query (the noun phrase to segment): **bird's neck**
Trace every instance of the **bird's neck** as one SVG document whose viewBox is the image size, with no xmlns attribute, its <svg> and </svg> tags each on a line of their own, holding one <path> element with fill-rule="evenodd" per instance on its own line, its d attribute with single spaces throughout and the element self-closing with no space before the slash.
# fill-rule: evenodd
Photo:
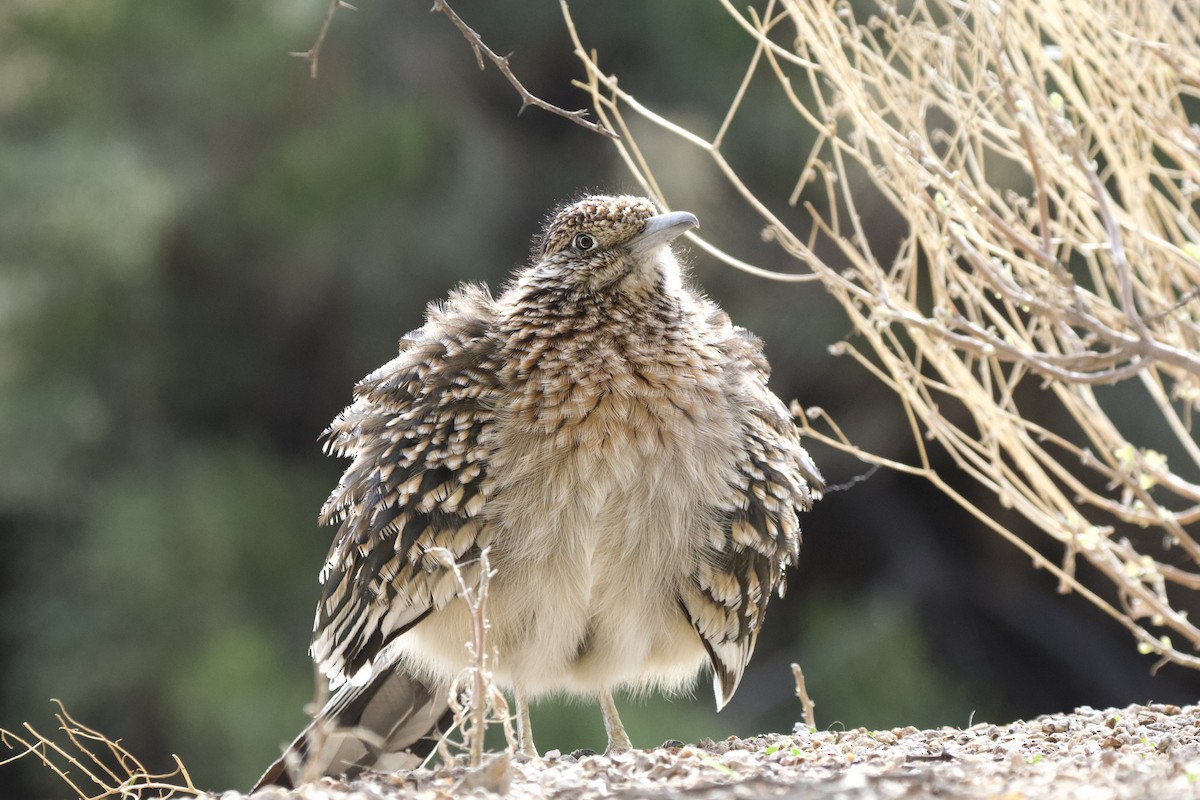
<svg viewBox="0 0 1200 800">
<path fill-rule="evenodd" d="M 715 353 L 700 338 L 697 331 L 703 329 L 697 298 L 663 293 L 627 293 L 620 295 L 577 295 L 552 287 L 526 285 L 517 289 L 502 327 L 501 363 L 505 364 L 505 383 L 523 387 L 525 395 L 518 403 L 536 423 L 557 426 L 583 421 L 593 409 L 604 407 L 601 399 L 669 397 L 683 385 L 695 388 L 717 374 Z"/>
<path fill-rule="evenodd" d="M 680 292 L 663 292 L 660 287 L 611 287 L 598 292 L 583 292 L 551 283 L 530 282 L 514 288 L 506 317 L 501 327 L 507 363 L 523 363 L 523 369 L 534 370 L 554 369 L 565 359 L 577 362 L 591 359 L 591 354 L 602 352 L 618 363 L 645 363 L 656 359 L 662 348 L 679 342 L 691 326 L 685 324 L 687 298 Z"/>
</svg>

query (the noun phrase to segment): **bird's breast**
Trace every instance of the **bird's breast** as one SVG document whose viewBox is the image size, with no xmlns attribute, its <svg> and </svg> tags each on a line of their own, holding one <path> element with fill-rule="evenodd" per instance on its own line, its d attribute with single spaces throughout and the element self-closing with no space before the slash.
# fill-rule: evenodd
<svg viewBox="0 0 1200 800">
<path fill-rule="evenodd" d="M 591 370 L 579 370 L 577 382 L 551 382 L 540 399 L 516 394 L 500 412 L 490 441 L 492 488 L 486 512 L 498 531 L 493 540 L 493 563 L 496 568 L 492 625 L 503 656 L 519 681 L 533 689 L 545 680 L 588 685 L 590 674 L 610 680 L 626 673 L 645 675 L 649 665 L 660 662 L 676 667 L 681 657 L 690 676 L 704 656 L 698 640 L 678 610 L 678 588 L 704 558 L 711 505 L 727 488 L 733 466 L 731 414 L 716 389 L 698 378 L 669 387 L 663 377 L 643 365 L 597 360 Z"/>
</svg>

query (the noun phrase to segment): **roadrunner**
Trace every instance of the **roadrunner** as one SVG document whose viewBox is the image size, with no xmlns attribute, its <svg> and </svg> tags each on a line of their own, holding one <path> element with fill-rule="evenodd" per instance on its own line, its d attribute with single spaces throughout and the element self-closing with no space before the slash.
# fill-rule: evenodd
<svg viewBox="0 0 1200 800">
<path fill-rule="evenodd" d="M 784 589 L 783 570 L 797 560 L 800 540 L 797 511 L 807 510 L 823 484 L 784 405 L 766 386 L 769 372 L 760 341 L 686 283 L 670 242 L 699 223 L 689 212 L 659 213 L 649 199 L 627 196 L 589 196 L 554 212 L 536 241 L 532 258 L 497 298 L 480 286 L 461 286 L 445 303 L 430 305 L 425 324 L 402 339 L 398 356 L 357 384 L 353 401 L 324 433 L 326 450 L 353 459 L 320 515 L 324 523 L 341 523 L 320 578 L 323 588 L 310 652 L 329 682 L 332 699 L 259 783 L 289 785 L 294 764 L 307 776 L 415 767 L 430 750 L 447 716 L 449 685 L 468 664 L 469 619 L 451 572 L 427 551 L 444 547 L 469 569 L 486 546 L 494 569 L 487 606 L 496 681 L 515 695 L 522 751 L 535 753 L 528 713 L 528 698 L 559 692 L 597 697 L 612 753 L 632 747 L 612 701 L 615 689 L 679 690 L 707 664 L 712 669 L 718 709 L 731 699 L 751 655 L 770 594 Z"/>
</svg>

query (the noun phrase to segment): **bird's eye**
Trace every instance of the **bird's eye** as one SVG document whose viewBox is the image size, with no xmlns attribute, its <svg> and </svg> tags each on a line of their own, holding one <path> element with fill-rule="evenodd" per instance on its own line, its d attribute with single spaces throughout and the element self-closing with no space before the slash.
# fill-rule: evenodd
<svg viewBox="0 0 1200 800">
<path fill-rule="evenodd" d="M 586 233 L 580 233 L 575 236 L 573 243 L 574 248 L 580 251 L 586 251 L 592 249 L 596 244 L 594 237 Z"/>
</svg>

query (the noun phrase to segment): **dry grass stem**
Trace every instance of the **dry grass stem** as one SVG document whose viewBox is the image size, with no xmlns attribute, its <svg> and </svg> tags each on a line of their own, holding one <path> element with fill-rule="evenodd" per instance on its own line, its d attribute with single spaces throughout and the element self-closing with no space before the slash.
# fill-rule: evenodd
<svg viewBox="0 0 1200 800">
<path fill-rule="evenodd" d="M 709 139 L 642 103 L 589 52 L 564 0 L 562 10 L 599 122 L 623 135 L 616 149 L 644 189 L 669 208 L 668 195 L 627 122 L 632 115 L 706 154 L 796 269 L 788 273 L 747 264 L 717 245 L 695 237 L 694 243 L 736 268 L 783 280 L 816 280 L 837 300 L 855 332 L 830 353 L 849 356 L 896 395 L 899 424 L 911 430 L 916 456 L 908 465 L 860 447 L 823 412 L 798 415 L 807 435 L 866 461 L 922 476 L 1057 577 L 1061 591 L 1077 591 L 1130 630 L 1144 654 L 1200 668 L 1200 630 L 1188 617 L 1200 588 L 1200 544 L 1188 527 L 1200 521 L 1200 454 L 1191 420 L 1200 403 L 1200 135 L 1192 122 L 1200 96 L 1200 11 L 1182 1 L 1067 0 L 994 3 L 940 0 L 862 7 L 829 0 L 765 0 L 743 11 L 723 0 L 724 9 L 754 43 L 745 74 Z M 790 108 L 802 162 L 790 193 L 777 196 L 748 184 L 727 155 L 751 97 Z M 900 227 L 898 246 L 868 237 L 866 210 L 883 204 Z M 980 508 L 962 493 L 964 476 L 988 489 L 996 504 Z M 785 223 L 777 208 L 806 211 L 802 224 Z M 771 83 L 775 94 L 747 89 L 756 82 Z"/>
<path fill-rule="evenodd" d="M 791 667 L 795 683 L 795 692 L 802 705 L 805 723 L 810 730 L 815 731 L 816 727 L 814 710 L 816 705 L 811 699 L 807 691 L 805 679 L 801 667 L 796 663 L 792 663 Z"/>
<path fill-rule="evenodd" d="M 471 663 L 456 680 L 450 690 L 450 703 L 455 715 L 454 728 L 461 729 L 469 767 L 479 767 L 482 762 L 486 731 L 490 721 L 496 720 L 502 723 L 510 751 L 515 749 L 515 738 L 507 703 L 503 695 L 494 685 L 491 665 L 495 656 L 486 643 L 488 631 L 487 610 L 488 589 L 495 572 L 491 567 L 487 548 L 483 549 L 472 567 L 477 576 L 473 582 L 468 580 L 464 568 L 447 548 L 432 548 L 427 555 L 453 574 L 457 587 L 457 595 L 466 606 L 471 622 L 471 638 L 466 644 Z M 439 742 L 439 752 L 448 763 L 452 758 L 447 735 Z"/>
<path fill-rule="evenodd" d="M 193 796 L 199 793 L 181 760 L 173 755 L 175 768 L 169 772 L 153 773 L 118 742 L 108 738 L 71 717 L 61 702 L 53 700 L 59 711 L 55 715 L 59 729 L 66 737 L 65 744 L 41 733 L 27 723 L 23 724 L 24 734 L 0 729 L 0 744 L 16 753 L 0 761 L 0 766 L 25 758 L 34 758 L 57 775 L 80 800 L 102 800 L 106 798 L 169 798 L 182 795 Z"/>
</svg>

